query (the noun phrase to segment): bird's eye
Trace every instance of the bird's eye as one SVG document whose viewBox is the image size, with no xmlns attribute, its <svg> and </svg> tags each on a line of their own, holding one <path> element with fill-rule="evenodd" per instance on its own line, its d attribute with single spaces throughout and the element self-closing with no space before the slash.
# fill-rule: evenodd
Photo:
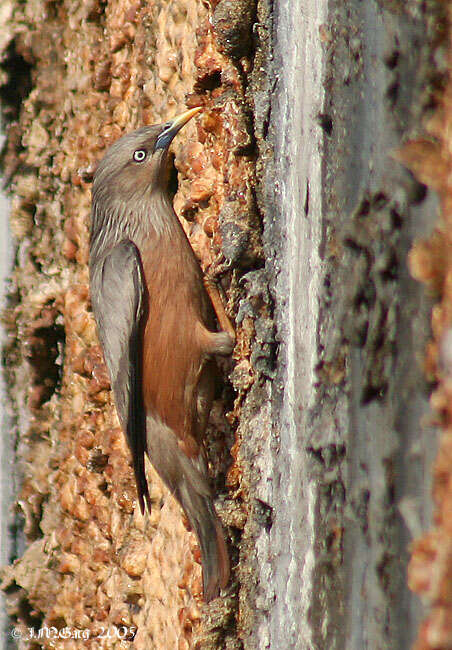
<svg viewBox="0 0 452 650">
<path fill-rule="evenodd" d="M 135 162 L 139 162 L 139 163 L 144 161 L 146 157 L 147 153 L 148 152 L 144 149 L 139 149 L 135 151 L 133 155 L 133 159 Z"/>
</svg>

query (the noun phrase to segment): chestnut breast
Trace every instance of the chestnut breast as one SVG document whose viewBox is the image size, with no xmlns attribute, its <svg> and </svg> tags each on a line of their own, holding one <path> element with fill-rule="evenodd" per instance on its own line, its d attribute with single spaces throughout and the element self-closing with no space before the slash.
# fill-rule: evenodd
<svg viewBox="0 0 452 650">
<path fill-rule="evenodd" d="M 193 252 L 183 232 L 179 232 L 172 238 L 161 237 L 158 241 L 153 240 L 141 248 L 142 264 L 149 293 L 143 335 L 143 394 L 146 411 L 156 415 L 182 439 L 193 436 L 193 432 L 196 404 L 195 391 L 205 360 L 199 329 L 199 323 L 211 329 L 212 321 L 211 307 L 203 285 L 201 271 Z"/>
</svg>

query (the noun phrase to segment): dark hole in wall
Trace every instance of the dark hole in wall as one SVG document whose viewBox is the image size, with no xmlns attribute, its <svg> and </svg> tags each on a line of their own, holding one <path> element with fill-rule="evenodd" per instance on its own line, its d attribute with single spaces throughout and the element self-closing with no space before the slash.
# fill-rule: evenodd
<svg viewBox="0 0 452 650">
<path fill-rule="evenodd" d="M 7 133 L 7 138 L 0 153 L 0 166 L 2 170 L 3 182 L 4 187 L 8 187 L 15 172 L 20 164 L 18 154 L 23 150 L 21 133 L 18 122 L 23 102 L 30 92 L 32 87 L 32 70 L 33 66 L 32 59 L 28 58 L 19 51 L 19 46 L 16 40 L 13 40 L 3 53 L 3 59 L 0 64 L 0 73 L 6 80 L 0 87 L 0 119 Z"/>
<path fill-rule="evenodd" d="M 60 388 L 62 376 L 62 364 L 61 357 L 65 342 L 65 331 L 62 325 L 54 324 L 48 327 L 37 327 L 24 343 L 24 355 L 33 369 L 34 376 L 33 389 L 29 399 L 29 407 L 35 409 L 41 406 Z"/>
<path fill-rule="evenodd" d="M 30 93 L 32 86 L 32 72 L 33 64 L 25 59 L 23 55 L 18 51 L 16 40 L 13 40 L 6 50 L 4 59 L 0 66 L 0 69 L 7 74 L 7 80 L 5 84 L 0 87 L 0 101 L 2 113 L 5 121 L 12 121 L 18 117 L 20 112 L 23 101 Z"/>
<path fill-rule="evenodd" d="M 255 499 L 255 511 L 256 521 L 265 529 L 267 533 L 271 530 L 273 523 L 273 508 L 268 504 L 259 499 Z"/>
<path fill-rule="evenodd" d="M 20 587 L 15 581 L 5 589 L 5 593 L 8 605 L 8 609 L 13 622 L 22 623 L 28 628 L 32 628 L 36 630 L 40 629 L 44 619 L 42 613 L 37 610 L 29 601 L 25 590 Z"/>
<path fill-rule="evenodd" d="M 320 126 L 325 133 L 329 136 L 332 134 L 333 128 L 333 121 L 330 115 L 323 113 L 319 113 L 317 116 L 317 120 Z"/>
<path fill-rule="evenodd" d="M 378 401 L 383 400 L 387 392 L 388 387 L 386 382 L 382 382 L 381 384 L 374 385 L 370 383 L 366 384 L 366 385 L 363 389 L 361 397 L 361 403 L 364 405 L 368 404 L 374 400 Z"/>
<path fill-rule="evenodd" d="M 204 75 L 196 81 L 194 88 L 195 91 L 211 91 L 221 86 L 221 70 L 216 70 Z"/>
</svg>

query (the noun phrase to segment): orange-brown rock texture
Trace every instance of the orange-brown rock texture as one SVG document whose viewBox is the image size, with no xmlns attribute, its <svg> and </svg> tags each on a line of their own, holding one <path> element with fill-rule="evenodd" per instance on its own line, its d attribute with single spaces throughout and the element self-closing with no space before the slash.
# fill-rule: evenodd
<svg viewBox="0 0 452 650">
<path fill-rule="evenodd" d="M 61 0 L 3 0 L 0 10 L 2 73 L 0 79 L 9 131 L 3 164 L 13 194 L 12 227 L 17 249 L 7 321 L 8 333 L 7 370 L 14 393 L 22 486 L 17 505 L 25 520 L 26 549 L 2 575 L 12 618 L 25 640 L 29 627 L 84 630 L 84 648 L 130 647 L 143 648 L 241 648 L 237 630 L 238 604 L 237 548 L 246 516 L 246 490 L 239 465 L 232 460 L 242 401 L 255 380 L 251 342 L 255 336 L 252 312 L 236 321 L 237 343 L 233 358 L 222 363 L 224 387 L 212 413 L 207 446 L 218 499 L 218 510 L 230 537 L 233 574 L 227 595 L 208 606 L 203 605 L 199 552 L 194 535 L 188 531 L 179 507 L 149 465 L 152 513 L 143 518 L 139 512 L 129 454 L 113 406 L 108 377 L 99 346 L 90 305 L 87 271 L 91 175 L 107 147 L 124 133 L 144 124 L 162 122 L 190 106 L 203 105 L 203 114 L 186 128 L 173 144 L 174 160 L 169 173 L 175 207 L 203 268 L 221 277 L 225 302 L 232 320 L 244 289 L 240 282 L 243 272 L 260 266 L 259 219 L 252 194 L 255 150 L 245 91 L 251 64 L 251 30 L 255 9 L 253 1 L 141 0 Z M 51 638 L 35 641 L 43 647 L 80 648 L 80 640 L 60 636 L 56 644 Z M 256 305 L 267 317 L 268 304 Z"/>
<path fill-rule="evenodd" d="M 448 2 L 339 1 L 203 0 L 1 0 L 0 5 L 0 100 L 7 137 L 0 164 L 12 198 L 11 225 L 16 253 L 4 321 L 8 337 L 4 358 L 9 388 L 16 459 L 14 480 L 21 484 L 11 522 L 16 531 L 16 557 L 0 572 L 8 610 L 21 648 L 237 649 L 409 648 L 422 617 L 407 585 L 407 543 L 413 533 L 408 583 L 427 605 L 415 650 L 452 649 L 452 197 L 450 175 L 452 164 L 452 8 Z M 199 548 L 177 504 L 148 464 L 152 513 L 140 516 L 128 449 L 118 423 L 90 305 L 87 265 L 92 174 L 108 146 L 124 133 L 145 124 L 163 122 L 193 105 L 204 109 L 175 139 L 167 175 L 175 209 L 205 272 L 217 275 L 223 300 L 238 335 L 232 358 L 219 360 L 222 379 L 210 419 L 206 443 L 218 511 L 228 538 L 233 575 L 226 591 L 208 606 L 203 603 Z M 430 515 L 429 470 L 437 430 L 442 436 L 433 475 L 435 513 L 430 531 L 419 537 Z M 424 283 L 434 304 L 429 335 L 430 302 L 405 268 L 408 248 L 411 275 Z M 440 217 L 431 235 L 412 244 L 434 221 L 435 198 L 439 197 Z M 417 362 L 430 335 L 424 361 L 432 397 Z M 418 182 L 395 160 L 397 156 L 416 175 Z M 426 114 L 427 136 L 417 138 Z"/>
<path fill-rule="evenodd" d="M 433 470 L 433 487 L 434 513 L 432 525 L 429 531 L 413 543 L 410 563 L 408 569 L 408 579 L 410 588 L 420 595 L 427 608 L 427 614 L 419 631 L 418 639 L 414 647 L 418 650 L 445 650 L 452 647 L 452 389 L 452 190 L 451 186 L 452 152 L 451 130 L 452 120 L 452 9 L 450 3 L 443 3 L 447 11 L 446 33 L 448 80 L 433 117 L 427 125 L 427 137 L 421 138 L 407 142 L 398 155 L 401 159 L 415 174 L 418 179 L 435 190 L 439 196 L 440 213 L 437 225 L 429 237 L 415 243 L 410 253 L 409 262 L 411 273 L 415 278 L 424 283 L 436 301 L 431 317 L 432 337 L 426 351 L 425 364 L 426 374 L 435 387 L 431 395 L 431 407 L 441 434 L 437 458 Z"/>
</svg>

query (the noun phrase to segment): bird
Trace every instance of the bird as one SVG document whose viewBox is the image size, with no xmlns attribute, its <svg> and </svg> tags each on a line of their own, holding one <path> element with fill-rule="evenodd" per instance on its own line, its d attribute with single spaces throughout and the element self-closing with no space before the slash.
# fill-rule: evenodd
<svg viewBox="0 0 452 650">
<path fill-rule="evenodd" d="M 121 137 L 109 148 L 98 165 L 93 177 L 89 262 L 91 302 L 99 338 L 110 377 L 117 414 L 131 452 L 140 508 L 143 515 L 151 505 L 145 469 L 145 454 L 181 506 L 198 538 L 201 554 L 204 600 L 208 602 L 217 597 L 229 581 L 230 565 L 223 529 L 215 510 L 203 440 L 214 395 L 217 368 L 214 355 L 230 355 L 235 343 L 235 334 L 213 281 L 204 274 L 172 205 L 168 187 L 168 149 L 174 137 L 185 124 L 202 110 L 196 106 L 164 124 L 144 126 Z M 221 329 L 216 326 L 215 314 Z"/>
</svg>

